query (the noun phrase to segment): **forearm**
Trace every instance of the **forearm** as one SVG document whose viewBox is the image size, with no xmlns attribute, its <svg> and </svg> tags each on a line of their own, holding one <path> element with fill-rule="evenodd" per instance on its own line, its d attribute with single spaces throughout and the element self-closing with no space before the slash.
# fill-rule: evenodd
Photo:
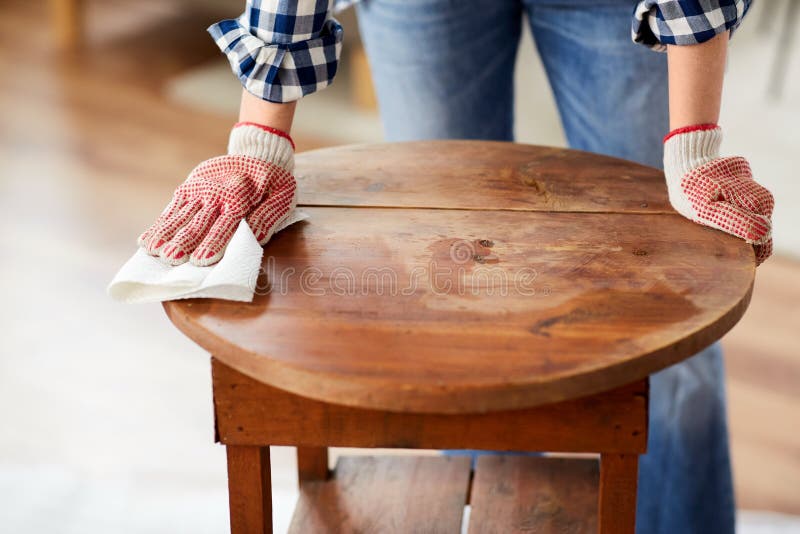
<svg viewBox="0 0 800 534">
<path fill-rule="evenodd" d="M 728 32 L 723 32 L 714 38 L 701 44 L 677 46 L 671 45 L 667 47 L 669 75 L 669 109 L 671 130 L 691 125 L 706 124 L 717 124 L 719 117 L 724 73 L 728 41 Z"/>
<path fill-rule="evenodd" d="M 714 38 L 697 45 L 668 46 L 670 132 L 664 140 L 664 172 L 671 206 L 686 218 L 736 236 L 753 245 L 757 265 L 762 262 L 772 253 L 771 221 L 775 201 L 769 191 L 754 181 L 749 164 L 744 157 L 722 157 L 720 153 L 722 131 L 718 123 L 729 32 L 724 31 Z"/>
<path fill-rule="evenodd" d="M 264 100 L 253 95 L 243 89 L 242 93 L 239 116 L 239 122 L 249 122 L 271 127 L 289 134 L 290 132 L 296 106 L 296 101 L 285 103 L 275 103 Z"/>
</svg>

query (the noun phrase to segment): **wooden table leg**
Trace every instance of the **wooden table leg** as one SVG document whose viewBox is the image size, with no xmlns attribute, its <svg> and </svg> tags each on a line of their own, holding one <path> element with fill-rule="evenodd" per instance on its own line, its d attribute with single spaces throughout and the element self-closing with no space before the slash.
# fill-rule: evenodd
<svg viewBox="0 0 800 534">
<path fill-rule="evenodd" d="M 231 534 L 272 534 L 271 476 L 269 446 L 245 446 L 227 445 L 228 490 L 229 494 Z"/>
<path fill-rule="evenodd" d="M 298 480 L 301 484 L 306 481 L 323 481 L 327 479 L 329 474 L 328 465 L 328 447 L 297 447 Z"/>
<path fill-rule="evenodd" d="M 600 474 L 598 532 L 602 534 L 634 534 L 635 530 L 636 504 L 638 468 L 638 454 L 628 454 L 605 453 L 601 455 L 600 468 Z"/>
<path fill-rule="evenodd" d="M 645 380 L 583 398 L 525 409 L 473 414 L 418 414 L 365 409 L 329 403 L 297 395 L 257 381 L 213 358 L 212 362 L 216 429 L 219 441 L 228 447 L 230 480 L 231 522 L 235 534 L 246 532 L 269 532 L 270 500 L 268 449 L 260 444 L 296 446 L 298 453 L 298 477 L 300 481 L 328 481 L 301 485 L 301 496 L 306 495 L 306 505 L 314 504 L 321 496 L 335 501 L 325 513 L 350 513 L 349 506 L 361 510 L 363 503 L 350 494 L 342 500 L 341 485 L 348 482 L 338 475 L 328 476 L 327 447 L 450 449 L 458 447 L 493 450 L 539 450 L 572 452 L 601 451 L 600 490 L 595 498 L 598 530 L 604 534 L 634 534 L 635 525 L 638 455 L 646 452 L 647 432 L 648 385 Z M 456 496 L 461 507 L 467 498 L 468 476 L 463 493 Z M 265 408 L 286 415 L 279 417 L 265 417 Z M 368 513 L 359 512 L 365 521 L 371 521 Z M 373 480 L 361 477 L 359 485 Z"/>
</svg>

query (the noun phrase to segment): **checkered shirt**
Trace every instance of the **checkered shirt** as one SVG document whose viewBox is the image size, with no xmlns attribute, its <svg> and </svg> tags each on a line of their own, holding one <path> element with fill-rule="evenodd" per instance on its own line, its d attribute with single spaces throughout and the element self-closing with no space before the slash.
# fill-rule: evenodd
<svg viewBox="0 0 800 534">
<path fill-rule="evenodd" d="M 223 20 L 207 29 L 221 50 L 226 54 L 235 73 L 249 92 L 268 101 L 280 103 L 295 101 L 330 84 L 335 76 L 340 55 L 343 29 L 331 14 L 358 2 L 360 0 L 247 0 L 245 12 L 236 19 Z M 701 43 L 726 30 L 737 28 L 753 0 L 639 0 L 635 5 L 632 28 L 633 41 L 663 52 L 668 44 L 684 45 Z"/>
<path fill-rule="evenodd" d="M 245 12 L 236 19 L 223 20 L 207 29 L 221 50 L 226 54 L 234 72 L 249 92 L 271 102 L 281 103 L 294 101 L 329 85 L 335 76 L 340 55 L 343 30 L 341 26 L 332 16 L 333 0 L 247 0 Z"/>
<path fill-rule="evenodd" d="M 635 8 L 632 25 L 632 38 L 634 42 L 648 46 L 657 51 L 666 51 L 666 45 L 690 45 L 702 43 L 727 30 L 733 31 L 738 27 L 753 0 L 640 0 Z"/>
</svg>

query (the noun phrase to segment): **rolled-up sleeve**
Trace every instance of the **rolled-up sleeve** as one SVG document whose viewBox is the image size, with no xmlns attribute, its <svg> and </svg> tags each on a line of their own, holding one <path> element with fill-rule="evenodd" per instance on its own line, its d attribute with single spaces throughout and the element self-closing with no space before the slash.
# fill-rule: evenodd
<svg viewBox="0 0 800 534">
<path fill-rule="evenodd" d="M 295 101 L 330 84 L 335 76 L 340 55 L 343 32 L 341 25 L 331 16 L 333 0 L 248 0 L 245 12 L 236 19 L 223 20 L 207 28 L 218 46 L 226 55 L 233 70 L 247 91 L 267 101 L 281 103 Z"/>
<path fill-rule="evenodd" d="M 667 45 L 689 45 L 702 43 L 723 32 L 735 30 L 741 23 L 750 6 L 752 0 L 640 0 L 635 6 L 632 24 L 632 40 L 659 51 L 665 51 Z"/>
</svg>

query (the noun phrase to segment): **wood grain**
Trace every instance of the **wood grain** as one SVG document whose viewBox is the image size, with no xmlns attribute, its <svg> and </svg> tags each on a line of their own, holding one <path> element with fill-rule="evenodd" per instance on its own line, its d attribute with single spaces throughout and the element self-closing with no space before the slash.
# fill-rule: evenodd
<svg viewBox="0 0 800 534">
<path fill-rule="evenodd" d="M 272 534 L 271 473 L 269 451 L 269 446 L 244 446 L 230 445 L 226 447 L 228 471 L 228 487 L 231 534 Z"/>
<path fill-rule="evenodd" d="M 458 413 L 520 408 L 588 395 L 638 380 L 697 352 L 726 333 L 743 314 L 750 297 L 754 272 L 752 248 L 739 240 L 671 214 L 565 213 L 425 209 L 305 208 L 312 218 L 275 236 L 267 247 L 258 284 L 259 293 L 251 304 L 209 300 L 165 302 L 168 315 L 181 330 L 221 360 L 258 380 L 306 396 L 335 403 L 389 410 Z"/>
<path fill-rule="evenodd" d="M 471 511 L 469 525 L 469 534 L 518 534 L 534 532 L 572 534 L 597 533 L 597 506 L 598 462 L 594 459 L 557 458 L 485 455 L 478 458 L 471 490 Z"/>
<path fill-rule="evenodd" d="M 324 482 L 308 482 L 302 486 L 290 529 L 290 534 L 410 533 L 449 534 L 459 533 L 470 475 L 470 459 L 464 457 L 402 456 L 340 457 L 331 480 Z"/>
<path fill-rule="evenodd" d="M 601 457 L 600 464 L 599 513 L 599 532 L 605 534 L 633 534 L 635 530 L 636 498 L 637 493 L 638 455 L 632 454 L 625 454 L 603 453 Z"/>
<path fill-rule="evenodd" d="M 322 402 L 266 385 L 243 374 L 215 359 L 212 363 L 216 422 L 220 441 L 225 444 L 252 445 L 264 444 L 306 447 L 334 446 L 338 447 L 401 448 L 429 449 L 468 448 L 496 450 L 534 450 L 583 452 L 594 451 L 645 452 L 647 443 L 647 382 L 643 381 L 593 396 L 532 408 L 477 414 L 434 414 L 404 413 L 356 408 Z"/>
<path fill-rule="evenodd" d="M 384 207 L 543 211 L 561 212 L 674 213 L 668 202 L 663 174 L 656 169 L 623 160 L 580 151 L 511 143 L 461 140 L 457 141 L 432 141 L 347 146 L 306 152 L 298 157 L 296 167 L 300 206 L 375 206 Z"/>
</svg>

